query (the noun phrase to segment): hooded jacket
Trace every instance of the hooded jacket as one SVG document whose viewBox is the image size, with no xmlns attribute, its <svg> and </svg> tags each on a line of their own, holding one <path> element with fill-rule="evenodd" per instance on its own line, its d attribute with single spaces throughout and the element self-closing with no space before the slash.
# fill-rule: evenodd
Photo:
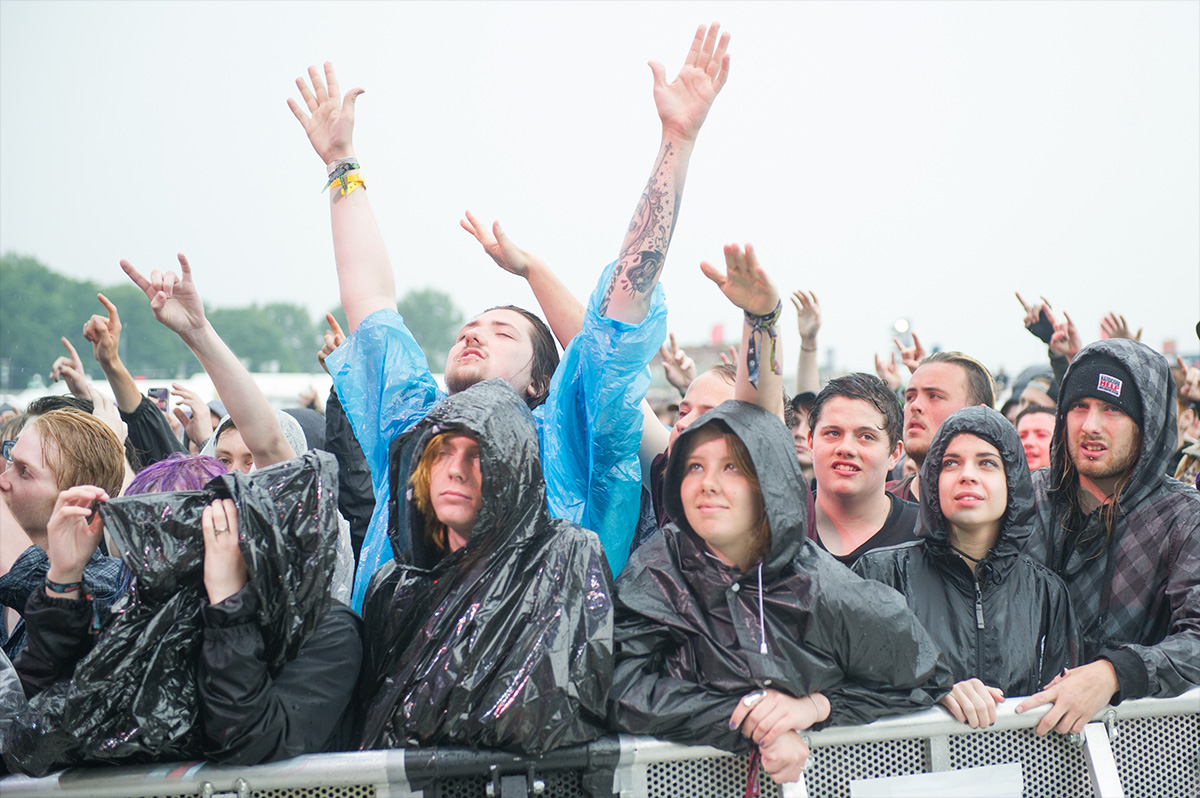
<svg viewBox="0 0 1200 798">
<path fill-rule="evenodd" d="M 395 520 L 392 544 L 398 559 L 384 565 L 373 579 L 364 608 L 366 663 L 361 689 L 366 707 L 362 748 L 447 745 L 496 748 L 536 753 L 601 737 L 612 668 L 612 626 L 611 585 L 603 549 L 596 534 L 548 515 L 535 419 L 514 390 L 502 380 L 490 380 L 446 398 L 392 446 L 392 516 Z M 482 504 L 465 547 L 444 556 L 424 543 L 424 520 L 408 488 L 408 478 L 432 436 L 457 430 L 477 438 L 482 482 Z"/>
<path fill-rule="evenodd" d="M 1200 683 L 1200 492 L 1165 475 L 1166 464 L 1176 446 L 1176 387 L 1165 358 L 1146 345 L 1126 339 L 1110 339 L 1091 343 L 1078 353 L 1063 381 L 1064 390 L 1081 361 L 1100 354 L 1118 359 L 1129 372 L 1142 401 L 1142 444 L 1130 479 L 1117 496 L 1118 514 L 1111 535 L 1106 534 L 1098 508 L 1083 518 L 1071 518 L 1069 491 L 1082 488 L 1066 484 L 1068 391 L 1060 392 L 1049 468 L 1032 475 L 1040 531 L 1031 537 L 1026 551 L 1060 575 L 1068 588 L 1083 638 L 1083 663 L 1106 658 L 1113 666 L 1120 684 L 1113 703 L 1127 698 L 1175 696 Z"/>
<path fill-rule="evenodd" d="M 831 701 L 830 724 L 864 723 L 883 715 L 925 708 L 949 689 L 950 675 L 935 645 L 895 591 L 856 576 L 806 537 L 808 494 L 789 432 L 771 412 L 732 400 L 707 413 L 682 434 L 672 451 L 686 451 L 688 438 L 709 425 L 722 423 L 745 443 L 758 475 L 771 532 L 769 549 L 762 562 L 744 573 L 718 559 L 688 525 L 679 491 L 686 465 L 683 457 L 673 457 L 666 471 L 664 495 L 668 512 L 676 521 L 638 548 L 617 581 L 616 628 L 617 659 L 610 711 L 617 729 L 687 744 L 708 744 L 739 753 L 749 749 L 750 743 L 728 724 L 738 701 L 749 691 L 769 687 L 798 697 L 820 691 Z"/>
<path fill-rule="evenodd" d="M 1057 575 L 1020 552 L 1036 525 L 1032 485 L 1023 449 L 1014 427 L 999 412 L 977 405 L 960 410 L 944 420 L 925 458 L 920 483 L 919 541 L 865 553 L 854 566 L 854 572 L 898 590 L 946 656 L 956 682 L 975 677 L 1004 691 L 1006 695 L 1033 695 L 1065 668 L 1078 662 L 1078 636 L 1066 588 Z M 950 544 L 947 521 L 940 508 L 938 489 L 945 451 L 956 435 L 973 434 L 996 447 L 1003 462 L 1007 486 L 1007 507 L 997 539 L 974 573 Z"/>
</svg>

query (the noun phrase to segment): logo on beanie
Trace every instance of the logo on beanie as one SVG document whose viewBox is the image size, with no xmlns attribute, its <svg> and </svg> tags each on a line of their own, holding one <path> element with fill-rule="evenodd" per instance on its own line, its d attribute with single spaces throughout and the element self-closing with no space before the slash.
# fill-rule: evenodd
<svg viewBox="0 0 1200 798">
<path fill-rule="evenodd" d="M 1119 398 L 1121 396 L 1122 382 L 1120 379 L 1101 373 L 1098 378 L 1097 390 L 1105 392 Z"/>
</svg>

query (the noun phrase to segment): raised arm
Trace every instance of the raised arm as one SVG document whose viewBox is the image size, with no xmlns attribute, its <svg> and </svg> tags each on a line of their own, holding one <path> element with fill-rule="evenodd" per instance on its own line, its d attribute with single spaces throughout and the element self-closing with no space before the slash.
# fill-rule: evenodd
<svg viewBox="0 0 1200 798">
<path fill-rule="evenodd" d="M 83 326 L 83 335 L 93 346 L 94 357 L 104 372 L 115 397 L 118 408 L 124 413 L 130 414 L 135 412 L 141 403 L 142 395 L 133 378 L 119 356 L 119 345 L 122 326 L 117 308 L 104 294 L 98 293 L 97 298 L 106 309 L 106 317 L 95 313 Z"/>
<path fill-rule="evenodd" d="M 464 220 L 460 221 L 461 226 L 475 237 L 489 256 L 503 269 L 526 280 L 534 294 L 550 327 L 559 343 L 564 349 L 582 328 L 585 312 L 584 306 L 569 290 L 540 257 L 520 248 L 509 239 L 497 221 L 489 228 L 478 220 L 470 211 L 466 211 Z"/>
<path fill-rule="evenodd" d="M 801 337 L 796 380 L 796 394 L 808 391 L 815 393 L 820 391 L 817 336 L 821 325 L 821 309 L 815 293 L 810 291 L 797 290 L 792 293 L 792 302 L 796 310 L 798 331 Z"/>
<path fill-rule="evenodd" d="M 261 468 L 295 457 L 295 453 L 285 437 L 274 411 L 246 368 L 220 337 L 207 319 L 186 258 L 181 252 L 178 256 L 182 277 L 170 272 L 152 271 L 149 280 L 126 260 L 121 260 L 121 267 L 130 278 L 148 297 L 156 319 L 177 334 L 195 355 L 210 377 L 253 457 L 255 465 Z"/>
<path fill-rule="evenodd" d="M 730 59 L 726 52 L 730 34 L 720 35 L 720 24 L 714 23 L 706 29 L 702 25 L 698 28 L 686 61 L 675 80 L 668 84 L 662 63 L 650 62 L 654 80 L 654 99 L 662 125 L 662 140 L 650 177 L 636 207 L 618 257 L 618 262 L 600 309 L 602 315 L 620 321 L 636 324 L 646 317 L 653 290 L 658 281 L 675 225 L 689 162 L 696 138 L 714 100 L 728 78 Z"/>
<path fill-rule="evenodd" d="M 701 263 L 702 272 L 716 284 L 730 301 L 744 312 L 742 344 L 738 352 L 735 399 L 759 405 L 783 419 L 782 371 L 776 327 L 782 310 L 782 304 L 777 290 L 758 263 L 754 248 L 748 243 L 744 251 L 736 244 L 725 245 L 726 271 L 724 275 L 708 262 Z"/>
<path fill-rule="evenodd" d="M 361 176 L 352 141 L 356 98 L 365 91 L 360 88 L 351 89 L 342 98 L 332 62 L 324 64 L 324 80 L 315 65 L 307 69 L 311 86 L 301 77 L 295 81 L 308 112 L 293 99 L 288 99 L 288 106 L 303 126 L 311 144 L 326 166 L 328 177 L 340 172 L 347 182 L 332 178 L 329 187 L 333 241 L 341 303 L 347 315 L 349 332 L 353 333 L 363 319 L 380 309 L 395 308 L 396 298 L 395 280 L 382 236 L 370 205 L 364 184 L 354 182 L 352 178 Z"/>
</svg>

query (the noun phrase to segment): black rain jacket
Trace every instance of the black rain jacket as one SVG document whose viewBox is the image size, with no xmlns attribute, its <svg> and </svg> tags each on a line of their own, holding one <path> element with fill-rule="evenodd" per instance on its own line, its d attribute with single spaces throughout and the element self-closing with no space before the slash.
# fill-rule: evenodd
<svg viewBox="0 0 1200 798">
<path fill-rule="evenodd" d="M 738 753 L 748 751 L 751 743 L 728 725 L 737 703 L 746 693 L 766 686 L 798 697 L 820 691 L 831 701 L 831 724 L 859 724 L 884 715 L 926 708 L 950 689 L 950 674 L 935 644 L 895 591 L 856 576 L 806 537 L 808 493 L 789 432 L 773 414 L 743 402 L 729 401 L 706 414 L 681 435 L 672 452 L 684 451 L 687 438 L 710 424 L 723 423 L 746 444 L 759 478 L 771 531 L 770 549 L 761 565 L 743 573 L 719 560 L 688 526 L 679 492 L 686 463 L 673 456 L 665 474 L 664 499 L 673 522 L 635 551 L 616 583 L 616 662 L 610 712 L 617 729 L 687 744 L 707 744 Z"/>
<path fill-rule="evenodd" d="M 610 570 L 596 534 L 548 514 L 535 421 L 525 404 L 506 382 L 490 379 L 440 401 L 419 424 L 392 444 L 392 543 L 398 559 L 384 565 L 374 576 L 364 606 L 365 666 L 360 690 L 367 708 L 361 748 L 447 745 L 498 748 L 532 754 L 601 737 L 612 672 L 612 616 Z M 444 556 L 424 543 L 423 519 L 408 489 L 408 477 L 432 436 L 445 431 L 462 431 L 478 439 L 483 502 L 465 547 Z"/>
<path fill-rule="evenodd" d="M 1026 551 L 1056 572 L 1067 585 L 1083 636 L 1083 663 L 1102 658 L 1111 661 L 1120 685 L 1112 703 L 1128 698 L 1175 696 L 1200 683 L 1200 492 L 1165 475 L 1166 465 L 1176 447 L 1176 386 L 1164 356 L 1143 344 L 1125 339 L 1107 339 L 1087 345 L 1076 357 L 1071 367 L 1096 354 L 1110 355 L 1124 364 L 1132 376 L 1143 406 L 1142 444 L 1130 480 L 1117 497 L 1119 514 L 1111 536 L 1104 532 L 1098 508 L 1083 519 L 1071 520 L 1064 476 L 1067 455 L 1065 390 L 1060 396 L 1051 451 L 1051 466 L 1032 475 L 1041 533 L 1031 537 Z M 1079 526 L 1078 544 L 1071 547 L 1067 524 Z"/>
<path fill-rule="evenodd" d="M 336 464 L 331 455 L 315 451 L 246 476 L 236 472 L 213 478 L 203 490 L 123 496 L 102 504 L 99 511 L 136 578 L 114 609 L 114 620 L 94 639 L 87 633 L 88 613 L 82 602 L 45 597 L 39 590 L 29 604 L 51 634 L 32 646 L 28 662 L 43 687 L 9 730 L 4 756 L 13 769 L 37 776 L 67 765 L 185 760 L 205 756 L 242 765 L 299 753 L 310 744 L 321 745 L 345 709 L 358 668 L 357 619 L 347 610 L 330 611 L 330 582 L 336 556 Z M 249 576 L 245 589 L 218 605 L 208 607 L 203 584 L 204 543 L 200 530 L 202 510 L 215 498 L 231 498 L 239 508 L 238 538 Z M 56 673 L 55 651 L 80 657 L 72 672 Z M 325 661 L 335 650 L 341 664 Z"/>
<path fill-rule="evenodd" d="M 1066 667 L 1078 665 L 1079 639 L 1066 587 L 1054 573 L 1020 552 L 1036 525 L 1032 487 L 1026 459 L 1015 429 L 999 412 L 978 405 L 957 411 L 943 422 L 924 461 L 920 483 L 921 496 L 918 541 L 868 552 L 853 566 L 856 573 L 898 590 L 946 656 L 956 681 L 975 678 L 1003 690 L 1006 695 L 1025 696 L 1038 692 Z M 990 443 L 998 449 L 1005 469 L 1008 500 L 1000 534 L 988 555 L 977 565 L 977 577 L 951 546 L 947 523 L 940 509 L 938 489 L 944 453 L 954 437 L 967 432 Z"/>
</svg>

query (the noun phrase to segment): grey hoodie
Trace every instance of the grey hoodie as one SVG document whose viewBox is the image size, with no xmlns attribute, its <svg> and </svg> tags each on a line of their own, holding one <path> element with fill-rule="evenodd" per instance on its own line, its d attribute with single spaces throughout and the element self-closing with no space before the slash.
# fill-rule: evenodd
<svg viewBox="0 0 1200 798">
<path fill-rule="evenodd" d="M 1179 694 L 1200 683 L 1200 492 L 1165 475 L 1166 465 L 1176 446 L 1176 387 L 1165 358 L 1146 345 L 1124 339 L 1110 339 L 1089 344 L 1077 355 L 1064 380 L 1065 385 L 1080 362 L 1099 353 L 1114 357 L 1128 368 L 1141 398 L 1143 411 L 1142 445 L 1131 479 L 1118 496 L 1120 513 L 1110 538 L 1104 534 L 1097 509 L 1085 518 L 1071 521 L 1063 475 L 1067 456 L 1065 391 L 1060 395 L 1050 468 L 1035 472 L 1033 481 L 1040 531 L 1031 537 L 1026 552 L 1056 571 L 1067 585 L 1084 640 L 1083 663 L 1105 658 L 1113 664 L 1120 685 L 1113 701 L 1149 696 L 1166 697 Z M 1079 544 L 1072 547 L 1066 524 L 1077 526 Z"/>
</svg>

